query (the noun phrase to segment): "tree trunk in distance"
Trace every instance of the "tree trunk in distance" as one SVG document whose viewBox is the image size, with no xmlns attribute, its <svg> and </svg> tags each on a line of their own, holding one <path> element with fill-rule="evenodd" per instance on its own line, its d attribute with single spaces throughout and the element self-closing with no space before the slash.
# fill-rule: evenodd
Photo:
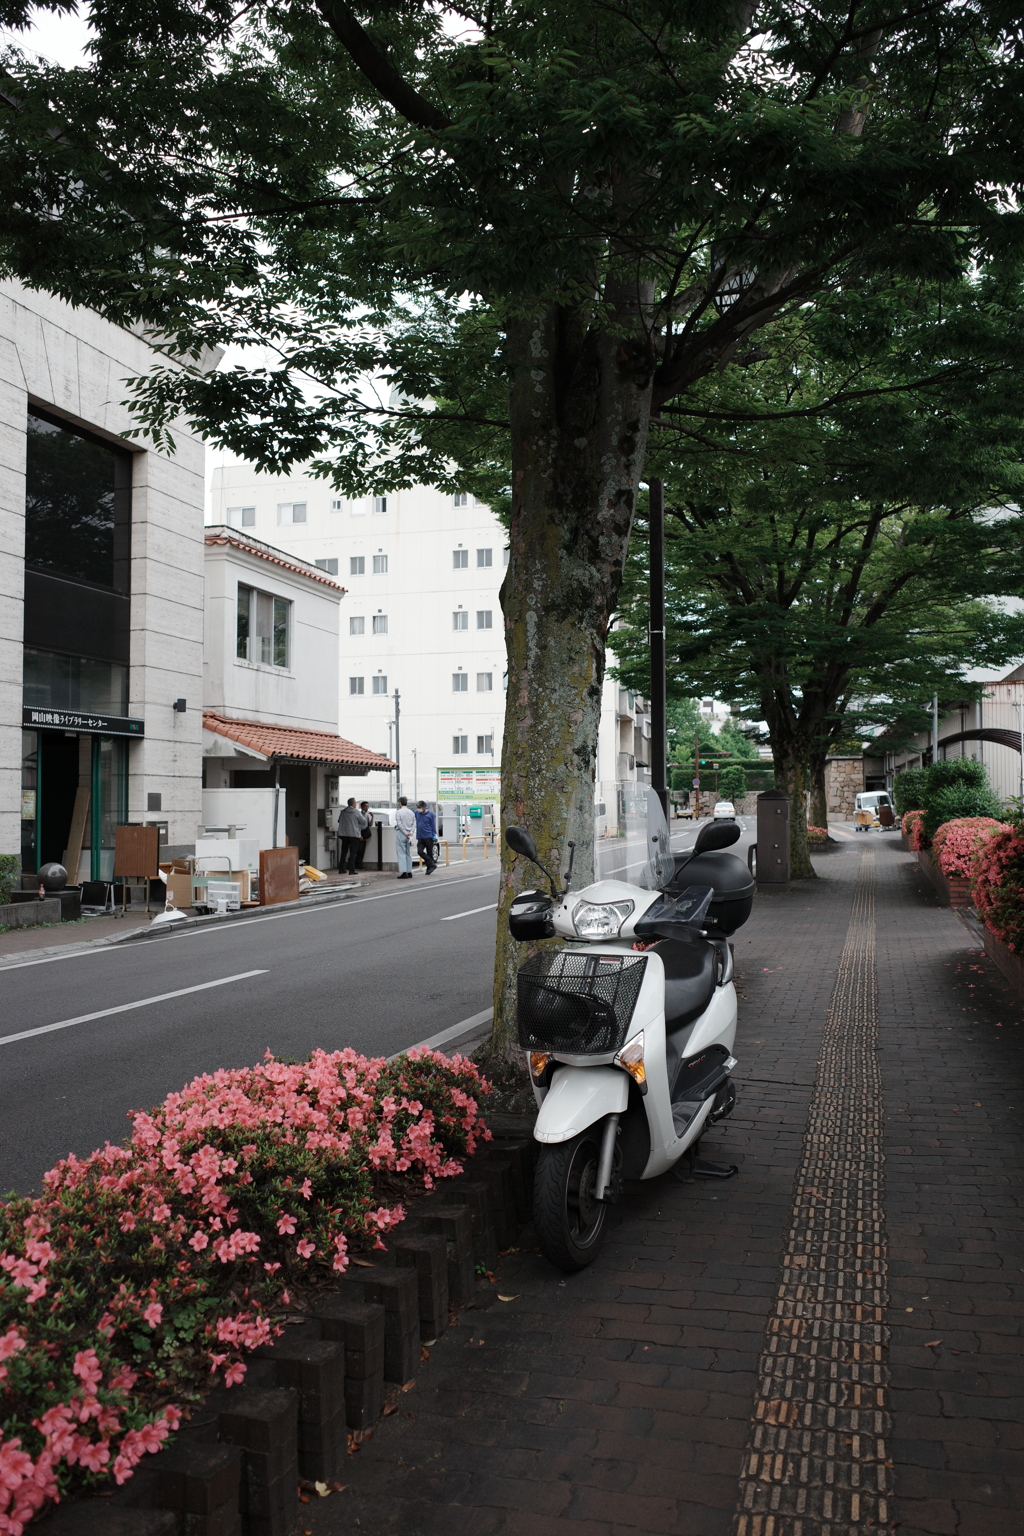
<svg viewBox="0 0 1024 1536">
<path fill-rule="evenodd" d="M 502 763 L 502 828 L 518 823 L 534 836 L 540 859 L 558 880 L 567 866 L 569 840 L 575 841 L 574 889 L 593 881 L 594 783 L 608 627 L 617 602 L 634 513 L 650 415 L 652 361 L 646 344 L 633 344 L 611 331 L 573 341 L 571 315 L 552 307 L 509 326 L 512 495 L 509 566 L 500 592 L 509 660 Z M 544 883 L 535 867 L 514 856 L 503 842 L 498 909 L 493 1045 L 509 1050 L 515 1041 L 515 977 L 523 952 L 507 931 L 507 911 L 515 891 Z"/>
<path fill-rule="evenodd" d="M 776 784 L 790 796 L 790 845 L 791 879 L 817 878 L 809 857 L 807 834 L 807 808 L 806 793 L 808 785 L 807 769 L 803 758 L 784 745 L 778 745 L 776 749 L 775 762 Z"/>
<path fill-rule="evenodd" d="M 810 795 L 809 824 L 817 827 L 828 828 L 828 812 L 826 782 L 826 756 L 821 754 L 814 754 L 811 759 L 809 765 Z"/>
</svg>

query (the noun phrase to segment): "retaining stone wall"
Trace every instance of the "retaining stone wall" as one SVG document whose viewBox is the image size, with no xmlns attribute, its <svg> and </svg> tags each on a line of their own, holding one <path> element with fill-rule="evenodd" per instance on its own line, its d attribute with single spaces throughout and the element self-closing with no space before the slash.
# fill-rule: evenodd
<svg viewBox="0 0 1024 1536">
<path fill-rule="evenodd" d="M 61 920 L 61 903 L 59 897 L 48 897 L 38 901 L 0 904 L 0 929 L 24 928 L 46 924 L 59 924 Z"/>
</svg>

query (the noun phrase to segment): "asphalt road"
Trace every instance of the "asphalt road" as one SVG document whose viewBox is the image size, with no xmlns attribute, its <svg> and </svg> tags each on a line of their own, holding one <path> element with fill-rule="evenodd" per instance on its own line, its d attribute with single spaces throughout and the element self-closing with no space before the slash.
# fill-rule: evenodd
<svg viewBox="0 0 1024 1536">
<path fill-rule="evenodd" d="M 253 1063 L 268 1048 L 279 1056 L 303 1057 L 315 1048 L 353 1047 L 366 1054 L 392 1054 L 484 1010 L 491 1003 L 497 867 L 436 882 L 422 880 L 349 901 L 173 933 L 163 938 L 97 948 L 0 970 L 0 1190 L 33 1191 L 45 1170 L 71 1151 L 81 1156 L 128 1133 L 128 1112 L 151 1106 L 201 1072 Z M 685 824 L 672 840 L 678 852 L 692 845 L 696 829 Z M 625 876 L 635 879 L 645 854 L 637 845 L 638 868 Z"/>
</svg>

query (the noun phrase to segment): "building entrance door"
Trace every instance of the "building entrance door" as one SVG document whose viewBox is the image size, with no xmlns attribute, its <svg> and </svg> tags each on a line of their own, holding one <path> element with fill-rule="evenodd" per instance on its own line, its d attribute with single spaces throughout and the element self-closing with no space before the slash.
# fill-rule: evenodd
<svg viewBox="0 0 1024 1536">
<path fill-rule="evenodd" d="M 81 790 L 87 797 L 81 853 L 77 869 L 68 868 L 69 884 L 78 883 L 78 877 L 96 880 L 113 878 L 114 827 L 127 821 L 127 742 L 120 739 L 54 730 L 23 731 L 22 776 L 22 871 L 30 875 L 47 862 L 67 863 L 76 801 Z"/>
</svg>

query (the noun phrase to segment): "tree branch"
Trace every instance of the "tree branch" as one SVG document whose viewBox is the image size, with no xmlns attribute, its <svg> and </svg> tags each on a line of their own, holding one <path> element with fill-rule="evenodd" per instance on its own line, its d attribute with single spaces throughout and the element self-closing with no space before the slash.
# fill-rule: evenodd
<svg viewBox="0 0 1024 1536">
<path fill-rule="evenodd" d="M 317 8 L 369 83 L 410 123 L 432 132 L 440 132 L 451 126 L 451 120 L 422 96 L 403 78 L 387 56 L 376 45 L 348 7 L 339 0 L 316 0 Z"/>
</svg>

